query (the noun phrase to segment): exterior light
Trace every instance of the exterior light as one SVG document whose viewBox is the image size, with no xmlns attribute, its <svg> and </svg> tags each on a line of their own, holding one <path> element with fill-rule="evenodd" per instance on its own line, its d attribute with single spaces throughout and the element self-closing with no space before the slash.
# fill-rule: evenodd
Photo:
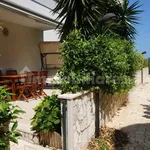
<svg viewBox="0 0 150 150">
<path fill-rule="evenodd" d="M 101 20 L 99 22 L 99 32 L 101 35 L 102 31 L 102 27 L 105 22 L 112 19 L 117 19 L 117 16 L 113 13 L 107 13 L 107 14 L 103 16 Z"/>
<path fill-rule="evenodd" d="M 148 52 L 144 51 L 141 53 L 143 55 L 147 53 Z"/>
</svg>

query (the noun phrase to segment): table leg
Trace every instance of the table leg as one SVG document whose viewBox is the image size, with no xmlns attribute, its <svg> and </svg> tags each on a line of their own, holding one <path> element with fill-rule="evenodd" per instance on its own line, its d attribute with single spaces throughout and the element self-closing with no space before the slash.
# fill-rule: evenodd
<svg viewBox="0 0 150 150">
<path fill-rule="evenodd" d="M 12 92 L 13 96 L 12 94 L 12 100 L 15 101 L 16 99 L 16 94 L 15 96 L 16 93 L 15 80 L 14 78 L 12 81 Z"/>
</svg>

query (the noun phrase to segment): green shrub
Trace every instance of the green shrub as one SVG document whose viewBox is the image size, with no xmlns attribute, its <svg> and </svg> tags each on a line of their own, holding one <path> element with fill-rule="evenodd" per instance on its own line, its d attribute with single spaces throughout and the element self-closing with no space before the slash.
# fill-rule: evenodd
<svg viewBox="0 0 150 150">
<path fill-rule="evenodd" d="M 42 132 L 40 131 L 44 132 L 53 131 L 58 131 L 59 133 L 60 129 L 60 122 L 61 118 L 60 109 L 60 103 L 57 97 L 57 95 L 54 95 L 50 96 L 44 97 L 44 99 L 39 105 L 34 108 L 35 112 L 35 114 L 33 118 L 32 119 L 31 126 L 32 124 L 32 130 L 33 130 L 37 133 Z"/>
<path fill-rule="evenodd" d="M 135 57 L 137 53 L 134 49 L 134 45 L 127 40 L 123 40 L 118 36 L 114 34 L 104 35 L 100 35 L 96 38 L 92 37 L 88 40 L 77 30 L 72 31 L 66 39 L 62 44 L 61 52 L 61 57 L 64 63 L 64 64 L 59 73 L 62 83 L 62 87 L 61 85 L 62 92 L 75 92 L 83 90 L 97 90 L 100 88 L 105 92 L 111 93 L 118 92 L 122 92 L 130 90 L 134 85 L 135 81 L 134 78 L 136 70 L 137 70 Z"/>
<path fill-rule="evenodd" d="M 149 60 L 145 59 L 144 60 L 143 68 L 148 67 L 148 61 Z"/>
<path fill-rule="evenodd" d="M 137 53 L 135 56 L 135 61 L 134 66 L 135 70 L 141 70 L 143 68 L 144 62 L 144 57 L 141 53 Z"/>
<path fill-rule="evenodd" d="M 18 143 L 17 139 L 22 135 L 17 131 L 16 130 L 18 123 L 19 122 L 15 121 L 20 113 L 24 113 L 24 111 L 20 110 L 18 106 L 15 106 L 8 101 L 8 99 L 12 98 L 9 96 L 11 95 L 5 87 L 0 86 L 0 150 L 8 150 L 9 148 L 9 141 L 11 141 L 15 143 Z M 10 130 L 9 127 L 9 126 L 10 122 L 14 122 Z"/>
</svg>

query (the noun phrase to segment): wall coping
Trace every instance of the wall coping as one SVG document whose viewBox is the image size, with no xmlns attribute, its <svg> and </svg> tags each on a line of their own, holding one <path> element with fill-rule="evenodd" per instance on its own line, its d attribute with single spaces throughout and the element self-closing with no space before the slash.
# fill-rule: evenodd
<svg viewBox="0 0 150 150">
<path fill-rule="evenodd" d="M 73 93 L 75 94 L 70 93 L 62 94 L 58 96 L 58 99 L 63 100 L 73 100 L 88 93 L 91 91 L 82 91 L 84 92 Z"/>
</svg>

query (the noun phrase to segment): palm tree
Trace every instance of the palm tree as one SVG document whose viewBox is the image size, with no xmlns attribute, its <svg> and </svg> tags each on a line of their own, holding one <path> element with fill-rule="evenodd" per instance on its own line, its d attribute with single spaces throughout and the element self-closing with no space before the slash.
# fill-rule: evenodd
<svg viewBox="0 0 150 150">
<path fill-rule="evenodd" d="M 139 0 L 130 5 L 128 0 L 122 0 L 123 2 L 121 3 L 117 0 L 65 0 L 54 0 L 58 3 L 54 10 L 54 13 L 59 12 L 58 18 L 56 18 L 61 20 L 59 26 L 58 24 L 58 28 L 63 22 L 62 28 L 60 31 L 61 35 L 61 39 L 65 39 L 66 35 L 68 35 L 73 29 L 78 28 L 76 29 L 81 29 L 81 32 L 87 37 L 94 34 L 98 34 L 98 23 L 99 21 L 103 16 L 104 15 L 108 13 L 114 13 L 118 18 L 115 23 L 110 23 L 104 24 L 104 29 L 111 30 L 116 33 L 118 34 L 122 37 L 128 39 L 134 39 L 137 32 L 134 26 L 136 24 L 138 24 L 138 19 L 139 19 L 137 15 L 141 13 L 143 11 L 138 9 L 142 6 L 139 4 Z"/>
<path fill-rule="evenodd" d="M 118 3 L 118 2 L 112 4 L 111 1 L 108 5 L 108 3 L 105 3 L 105 7 L 106 9 L 101 10 L 101 13 L 108 13 L 112 12 L 116 14 L 118 18 L 118 19 L 116 23 L 109 24 L 104 27 L 106 30 L 108 25 L 109 29 L 122 36 L 121 37 L 132 40 L 135 39 L 135 36 L 137 33 L 135 26 L 137 24 L 139 24 L 139 19 L 138 15 L 143 12 L 143 11 L 139 9 L 141 6 L 139 0 L 136 1 L 132 4 L 129 3 L 129 0 L 122 0 L 122 3 Z"/>
<path fill-rule="evenodd" d="M 64 39 L 70 32 L 71 31 L 76 28 L 77 29 L 81 29 L 82 33 L 87 36 L 91 34 L 94 31 L 92 30 L 96 30 L 95 22 L 98 22 L 100 15 L 99 7 L 101 2 L 101 0 L 55 0 L 57 4 L 57 5 L 53 11 L 55 12 L 53 13 L 57 13 L 59 12 L 58 18 L 56 19 L 60 19 L 60 25 L 59 23 L 58 28 L 63 22 L 63 25 L 61 31 L 60 30 L 61 35 L 61 39 Z"/>
</svg>

